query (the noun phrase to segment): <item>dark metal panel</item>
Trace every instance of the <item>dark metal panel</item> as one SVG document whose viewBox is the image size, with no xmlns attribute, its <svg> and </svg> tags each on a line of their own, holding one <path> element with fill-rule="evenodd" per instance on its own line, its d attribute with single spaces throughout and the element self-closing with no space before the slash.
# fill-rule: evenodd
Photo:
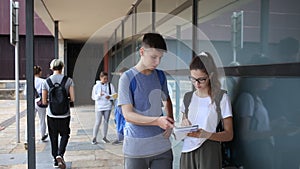
<svg viewBox="0 0 300 169">
<path fill-rule="evenodd" d="M 54 55 L 57 60 L 59 57 L 59 50 L 58 52 L 59 44 L 58 40 L 59 36 L 58 38 L 59 34 L 58 36 L 59 28 L 59 22 L 58 21 L 54 21 L 55 24 L 54 27 L 55 34 L 54 39 Z"/>
<path fill-rule="evenodd" d="M 34 59 L 34 1 L 32 0 L 26 0 L 26 66 L 27 94 L 27 126 L 28 134 L 27 132 L 28 138 L 28 163 L 28 168 L 33 169 L 37 168 L 36 167 L 36 160 L 35 135 L 35 120 L 34 95 L 33 97 L 34 89 L 33 91 L 34 85 L 34 77 L 33 73 Z"/>
<path fill-rule="evenodd" d="M 52 36 L 35 36 L 34 41 L 34 52 L 35 60 L 34 64 L 41 66 L 43 71 L 43 77 L 47 77 L 50 73 L 51 75 L 51 70 L 49 69 L 49 65 L 50 61 L 54 58 L 54 44 L 53 46 L 54 41 Z M 0 80 L 13 80 L 15 76 L 14 75 L 14 49 L 12 45 L 10 45 L 9 40 L 9 35 L 2 35 L 4 36 L 0 36 L 0 65 L 1 69 L 0 74 Z M 20 36 L 19 41 L 19 70 L 20 68 L 19 75 L 20 79 L 22 80 L 26 78 L 26 60 L 25 53 L 26 49 L 25 44 L 25 36 Z"/>
<path fill-rule="evenodd" d="M 300 62 L 298 63 L 292 63 L 280 64 L 260 65 L 255 65 L 239 66 L 229 67 L 219 68 L 219 71 L 222 71 L 224 68 L 225 74 L 226 76 L 247 77 L 296 77 L 300 77 Z M 182 69 L 180 70 L 165 70 L 168 74 L 173 75 L 186 76 L 190 73 L 188 69 Z"/>
<path fill-rule="evenodd" d="M 0 34 L 8 34 L 9 36 L 10 30 L 10 10 L 9 6 L 10 2 L 9 0 L 0 0 Z M 34 16 L 34 24 L 35 30 L 34 34 L 37 35 L 46 35 L 50 36 L 52 35 L 48 28 L 45 25 L 41 19 L 36 13 Z M 24 0 L 19 0 L 19 34 L 21 35 L 25 35 L 25 27 L 26 23 L 25 19 L 25 5 L 26 1 Z"/>
<path fill-rule="evenodd" d="M 198 35 L 197 31 L 198 27 L 198 0 L 193 0 L 192 9 L 192 20 L 193 24 L 192 33 L 193 37 L 192 35 L 192 48 L 194 52 L 198 53 Z"/>
<path fill-rule="evenodd" d="M 249 77 L 247 76 L 264 77 L 291 77 L 300 76 L 300 62 L 298 63 L 292 63 L 280 64 L 260 65 L 252 65 L 242 66 L 230 67 L 226 67 L 224 68 L 226 76 L 242 76 Z"/>
</svg>

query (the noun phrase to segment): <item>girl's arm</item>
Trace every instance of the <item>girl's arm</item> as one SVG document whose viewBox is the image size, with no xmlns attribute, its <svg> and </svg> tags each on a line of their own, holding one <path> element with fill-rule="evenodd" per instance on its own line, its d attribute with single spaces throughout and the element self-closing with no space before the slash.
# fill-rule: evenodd
<svg viewBox="0 0 300 169">
<path fill-rule="evenodd" d="M 212 133 L 204 130 L 202 129 L 197 130 L 199 131 L 188 133 L 187 136 L 201 138 L 206 138 L 215 141 L 222 141 L 220 142 L 231 141 L 233 138 L 233 130 L 232 117 L 228 117 L 224 119 L 223 118 L 224 131 L 218 132 L 216 133 Z"/>
</svg>

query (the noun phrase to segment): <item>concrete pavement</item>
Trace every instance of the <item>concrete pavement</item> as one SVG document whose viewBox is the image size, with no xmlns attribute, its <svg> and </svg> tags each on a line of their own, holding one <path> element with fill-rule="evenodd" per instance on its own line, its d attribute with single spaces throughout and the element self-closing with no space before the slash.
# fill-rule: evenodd
<svg viewBox="0 0 300 169">
<path fill-rule="evenodd" d="M 70 138 L 65 155 L 66 164 L 68 169 L 83 169 L 87 168 L 90 169 L 123 169 L 123 162 L 122 145 L 113 145 L 109 143 L 99 143 L 95 145 L 91 145 L 92 135 L 92 130 L 94 123 L 94 105 L 89 105 L 87 106 L 75 106 L 71 111 L 71 131 Z M 15 100 L 0 100 L 0 126 L 5 126 L 4 130 L 0 131 L 0 169 L 27 169 L 27 152 L 24 148 L 24 136 L 27 123 L 26 108 L 26 100 L 20 100 L 20 143 L 17 143 L 16 138 L 15 107 Z M 36 169 L 53 169 L 53 164 L 50 150 L 51 152 L 49 137 L 45 143 L 40 140 L 38 116 L 35 118 L 36 148 Z M 179 157 L 180 153 L 180 143 L 173 141 L 174 165 L 174 169 L 178 168 Z M 112 141 L 116 139 L 116 134 L 113 113 L 111 115 L 108 134 L 108 139 Z M 97 140 L 100 141 L 101 133 L 100 133 Z"/>
<path fill-rule="evenodd" d="M 94 106 L 83 106 L 72 108 L 71 123 L 71 131 L 70 138 L 65 155 L 65 160 L 67 164 L 67 168 L 77 169 L 88 168 L 90 169 L 95 168 L 118 169 L 123 168 L 123 164 L 122 145 L 116 145 L 100 143 L 96 145 L 92 145 L 91 142 L 92 129 L 94 122 Z M 20 100 L 20 110 L 23 114 L 20 120 L 20 143 L 17 143 L 16 134 L 16 125 L 14 116 L 15 114 L 15 100 L 0 100 L 0 125 L 6 128 L 0 132 L 0 138 L 1 142 L 0 147 L 0 169 L 11 169 L 16 168 L 20 169 L 27 168 L 27 152 L 24 148 L 24 137 L 27 120 L 26 117 L 26 100 Z M 51 151 L 49 137 L 46 142 L 40 141 L 39 130 L 38 117 L 35 118 L 36 134 L 36 169 L 53 169 L 53 164 L 50 152 Z M 110 125 L 108 138 L 113 141 L 116 137 L 115 131 L 112 125 Z"/>
</svg>

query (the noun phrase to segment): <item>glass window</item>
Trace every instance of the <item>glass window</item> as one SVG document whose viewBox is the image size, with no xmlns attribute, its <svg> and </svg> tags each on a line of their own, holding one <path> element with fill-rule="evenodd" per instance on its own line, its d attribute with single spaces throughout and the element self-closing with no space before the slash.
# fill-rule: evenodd
<svg viewBox="0 0 300 169">
<path fill-rule="evenodd" d="M 265 6 L 262 5 L 261 0 L 255 0 L 245 3 L 238 1 L 233 3 L 230 1 L 223 1 L 223 3 L 216 4 L 212 3 L 206 4 L 206 1 L 199 1 L 199 27 L 216 47 L 222 61 L 225 66 L 234 64 L 238 61 L 239 65 L 263 64 L 279 63 L 298 62 L 300 61 L 299 51 L 300 29 L 300 20 L 299 16 L 300 6 L 300 2 L 296 0 L 280 1 L 272 0 Z M 232 41 L 233 34 L 232 17 L 234 12 L 239 12 L 243 10 L 243 48 L 233 48 L 233 39 Z M 264 17 L 268 19 L 261 23 L 262 14 L 261 10 L 270 12 Z M 239 29 L 237 29 L 237 37 L 240 37 Z M 241 23 L 237 18 L 237 26 Z M 266 43 L 260 43 L 265 38 Z"/>
<path fill-rule="evenodd" d="M 119 27 L 118 27 L 116 31 L 117 31 L 116 34 L 116 42 L 117 44 L 120 43 L 123 37 L 122 36 L 122 25 L 121 23 Z"/>
<path fill-rule="evenodd" d="M 156 0 L 156 12 L 161 13 L 169 14 L 167 13 L 169 13 L 181 5 L 185 2 L 191 1 L 189 0 L 164 0 L 162 1 Z"/>
<path fill-rule="evenodd" d="M 136 16 L 137 22 L 136 20 L 137 26 L 137 33 L 143 33 L 151 31 L 152 27 L 151 28 L 152 20 L 152 0 L 144 0 L 140 2 L 140 3 L 137 7 L 137 18 Z"/>
<path fill-rule="evenodd" d="M 115 44 L 115 34 L 113 33 L 108 42 L 108 50 L 113 50 L 113 48 Z"/>
<path fill-rule="evenodd" d="M 298 157 L 300 148 L 299 142 L 300 138 L 300 106 L 299 102 L 300 88 L 300 78 L 262 78 L 253 77 L 249 78 L 241 78 L 235 79 L 239 87 L 235 89 L 237 94 L 235 98 L 232 98 L 235 120 L 234 122 L 236 130 L 235 135 L 235 140 L 239 142 L 234 148 L 237 158 L 245 168 L 272 168 L 275 164 L 279 168 L 295 168 L 299 167 L 300 161 Z M 264 163 L 258 163 L 256 162 L 264 158 Z"/>
<path fill-rule="evenodd" d="M 133 34 L 133 25 L 134 27 L 133 23 L 133 20 L 134 16 L 133 18 L 131 14 L 124 22 L 124 37 L 125 39 L 132 36 Z"/>
</svg>

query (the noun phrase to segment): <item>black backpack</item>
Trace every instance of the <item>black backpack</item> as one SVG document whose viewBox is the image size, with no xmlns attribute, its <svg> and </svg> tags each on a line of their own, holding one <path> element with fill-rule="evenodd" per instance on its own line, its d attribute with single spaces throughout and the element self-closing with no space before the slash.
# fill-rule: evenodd
<svg viewBox="0 0 300 169">
<path fill-rule="evenodd" d="M 231 141 L 227 142 L 221 142 L 222 154 L 222 168 L 231 166 L 233 167 L 237 167 L 237 165 L 233 162 L 232 155 L 232 142 Z M 224 93 L 228 93 L 227 92 L 226 90 L 220 90 L 218 94 L 215 98 L 214 101 L 216 105 L 216 110 L 218 114 L 218 120 L 220 120 L 220 121 L 217 126 L 216 131 L 219 132 L 224 130 L 223 121 L 221 116 L 221 112 L 220 103 Z M 185 108 L 185 114 L 187 118 L 188 116 L 188 108 L 190 104 L 192 96 L 194 91 L 190 91 L 190 92 L 185 93 L 183 101 Z"/>
<path fill-rule="evenodd" d="M 54 115 L 62 115 L 66 114 L 69 110 L 70 106 L 70 104 L 67 92 L 65 88 L 66 80 L 67 82 L 68 77 L 64 76 L 60 84 L 58 83 L 53 84 L 50 78 L 49 78 L 46 80 L 49 87 L 50 88 L 48 93 L 49 105 L 51 112 Z"/>
</svg>

